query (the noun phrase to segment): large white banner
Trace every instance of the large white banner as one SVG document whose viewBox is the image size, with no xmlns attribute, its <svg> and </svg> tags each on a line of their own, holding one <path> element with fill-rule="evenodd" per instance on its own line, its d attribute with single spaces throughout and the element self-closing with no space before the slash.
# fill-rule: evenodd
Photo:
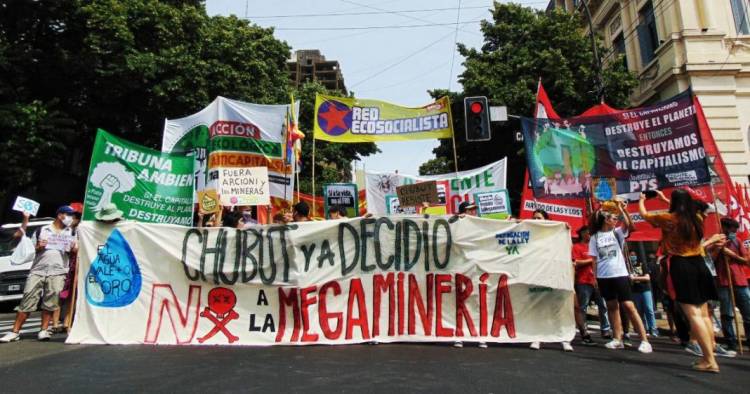
<svg viewBox="0 0 750 394">
<path fill-rule="evenodd" d="M 570 261 L 571 239 L 564 223 L 539 221 L 510 222 L 475 218 L 430 218 L 398 216 L 302 223 L 284 226 L 261 226 L 244 231 L 226 228 L 187 228 L 179 226 L 130 222 L 113 225 L 85 221 L 79 228 L 79 292 L 75 322 L 66 343 L 95 344 L 155 344 L 286 345 L 413 341 L 559 342 L 574 337 L 572 266 Z"/>
<path fill-rule="evenodd" d="M 396 198 L 396 188 L 401 185 L 433 180 L 438 181 L 448 181 L 450 187 L 448 191 L 448 203 L 447 207 L 449 213 L 456 213 L 461 202 L 473 200 L 473 193 L 492 191 L 506 188 L 507 158 L 498 161 L 476 169 L 431 176 L 422 176 L 408 175 L 392 172 L 366 172 L 367 210 L 375 214 L 388 214 L 387 201 L 392 198 Z"/>
<path fill-rule="evenodd" d="M 210 105 L 197 113 L 183 118 L 166 120 L 163 134 L 162 151 L 173 153 L 187 153 L 195 156 L 195 187 L 197 192 L 209 188 L 216 188 L 219 167 L 233 167 L 238 168 L 263 166 L 268 167 L 270 191 L 272 196 L 291 200 L 294 188 L 294 178 L 291 167 L 283 162 L 285 120 L 292 104 L 272 105 L 253 104 L 218 96 Z M 295 117 L 298 118 L 299 100 L 294 104 Z"/>
</svg>

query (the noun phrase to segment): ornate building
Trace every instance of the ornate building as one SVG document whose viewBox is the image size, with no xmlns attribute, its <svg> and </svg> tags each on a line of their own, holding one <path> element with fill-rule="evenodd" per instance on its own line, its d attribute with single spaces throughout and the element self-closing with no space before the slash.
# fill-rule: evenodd
<svg viewBox="0 0 750 394">
<path fill-rule="evenodd" d="M 605 62 L 620 58 L 615 54 L 623 54 L 627 67 L 637 75 L 640 83 L 631 96 L 631 106 L 638 106 L 655 102 L 668 98 L 691 87 L 703 106 L 707 119 L 731 176 L 737 181 L 748 183 L 750 153 L 750 0 L 588 0 L 587 4 L 590 10 L 595 32 L 610 50 L 601 56 Z M 547 9 L 561 7 L 569 11 L 577 10 L 584 11 L 580 0 L 551 0 Z"/>
</svg>

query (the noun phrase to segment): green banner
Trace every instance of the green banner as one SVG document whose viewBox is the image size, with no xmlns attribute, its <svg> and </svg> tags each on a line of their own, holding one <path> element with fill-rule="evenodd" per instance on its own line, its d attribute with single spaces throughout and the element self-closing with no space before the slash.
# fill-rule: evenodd
<svg viewBox="0 0 750 394">
<path fill-rule="evenodd" d="M 115 204 L 123 213 L 123 218 L 142 222 L 192 225 L 193 205 L 193 158 L 168 154 L 141 146 L 116 137 L 100 129 L 97 134 L 91 161 L 84 204 L 83 220 L 94 220 L 96 212 L 108 204 Z"/>
</svg>

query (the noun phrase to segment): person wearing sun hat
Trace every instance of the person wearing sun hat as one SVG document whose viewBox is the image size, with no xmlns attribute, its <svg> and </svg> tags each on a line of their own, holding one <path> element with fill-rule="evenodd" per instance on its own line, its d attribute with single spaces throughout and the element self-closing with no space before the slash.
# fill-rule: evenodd
<svg viewBox="0 0 750 394">
<path fill-rule="evenodd" d="M 38 334 L 38 339 L 42 341 L 50 339 L 51 335 L 48 327 L 54 311 L 59 309 L 59 296 L 64 286 L 66 276 L 68 272 L 70 255 L 77 252 L 77 245 L 70 227 L 74 220 L 73 216 L 74 210 L 70 206 L 64 205 L 57 209 L 55 220 L 50 224 L 39 228 L 32 236 L 32 241 L 36 246 L 36 254 L 25 285 L 23 298 L 16 309 L 17 315 L 11 332 L 6 333 L 0 340 L 1 344 L 20 340 L 20 332 L 30 313 L 35 311 L 41 303 L 42 312 L 41 329 Z"/>
<path fill-rule="evenodd" d="M 119 221 L 123 219 L 123 211 L 119 210 L 117 206 L 112 203 L 110 203 L 103 206 L 95 215 L 95 219 L 98 221 L 111 224 Z"/>
</svg>

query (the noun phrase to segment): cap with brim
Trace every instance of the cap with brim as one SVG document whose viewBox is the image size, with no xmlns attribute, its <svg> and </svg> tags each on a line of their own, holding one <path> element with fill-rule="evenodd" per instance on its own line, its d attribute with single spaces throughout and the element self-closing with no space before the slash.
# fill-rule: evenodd
<svg viewBox="0 0 750 394">
<path fill-rule="evenodd" d="M 56 214 L 62 214 L 60 213 L 67 214 L 71 214 L 75 212 L 73 208 L 67 205 L 65 205 L 60 207 L 59 207 L 56 212 Z"/>
<path fill-rule="evenodd" d="M 464 201 L 466 202 L 462 202 L 459 206 L 459 213 L 462 214 L 469 210 L 474 209 L 478 208 L 477 207 L 475 204 L 471 203 Z"/>
<path fill-rule="evenodd" d="M 95 215 L 95 219 L 101 221 L 110 221 L 115 220 L 122 219 L 123 215 L 123 211 L 119 210 L 115 204 L 110 203 L 102 207 Z"/>
</svg>

